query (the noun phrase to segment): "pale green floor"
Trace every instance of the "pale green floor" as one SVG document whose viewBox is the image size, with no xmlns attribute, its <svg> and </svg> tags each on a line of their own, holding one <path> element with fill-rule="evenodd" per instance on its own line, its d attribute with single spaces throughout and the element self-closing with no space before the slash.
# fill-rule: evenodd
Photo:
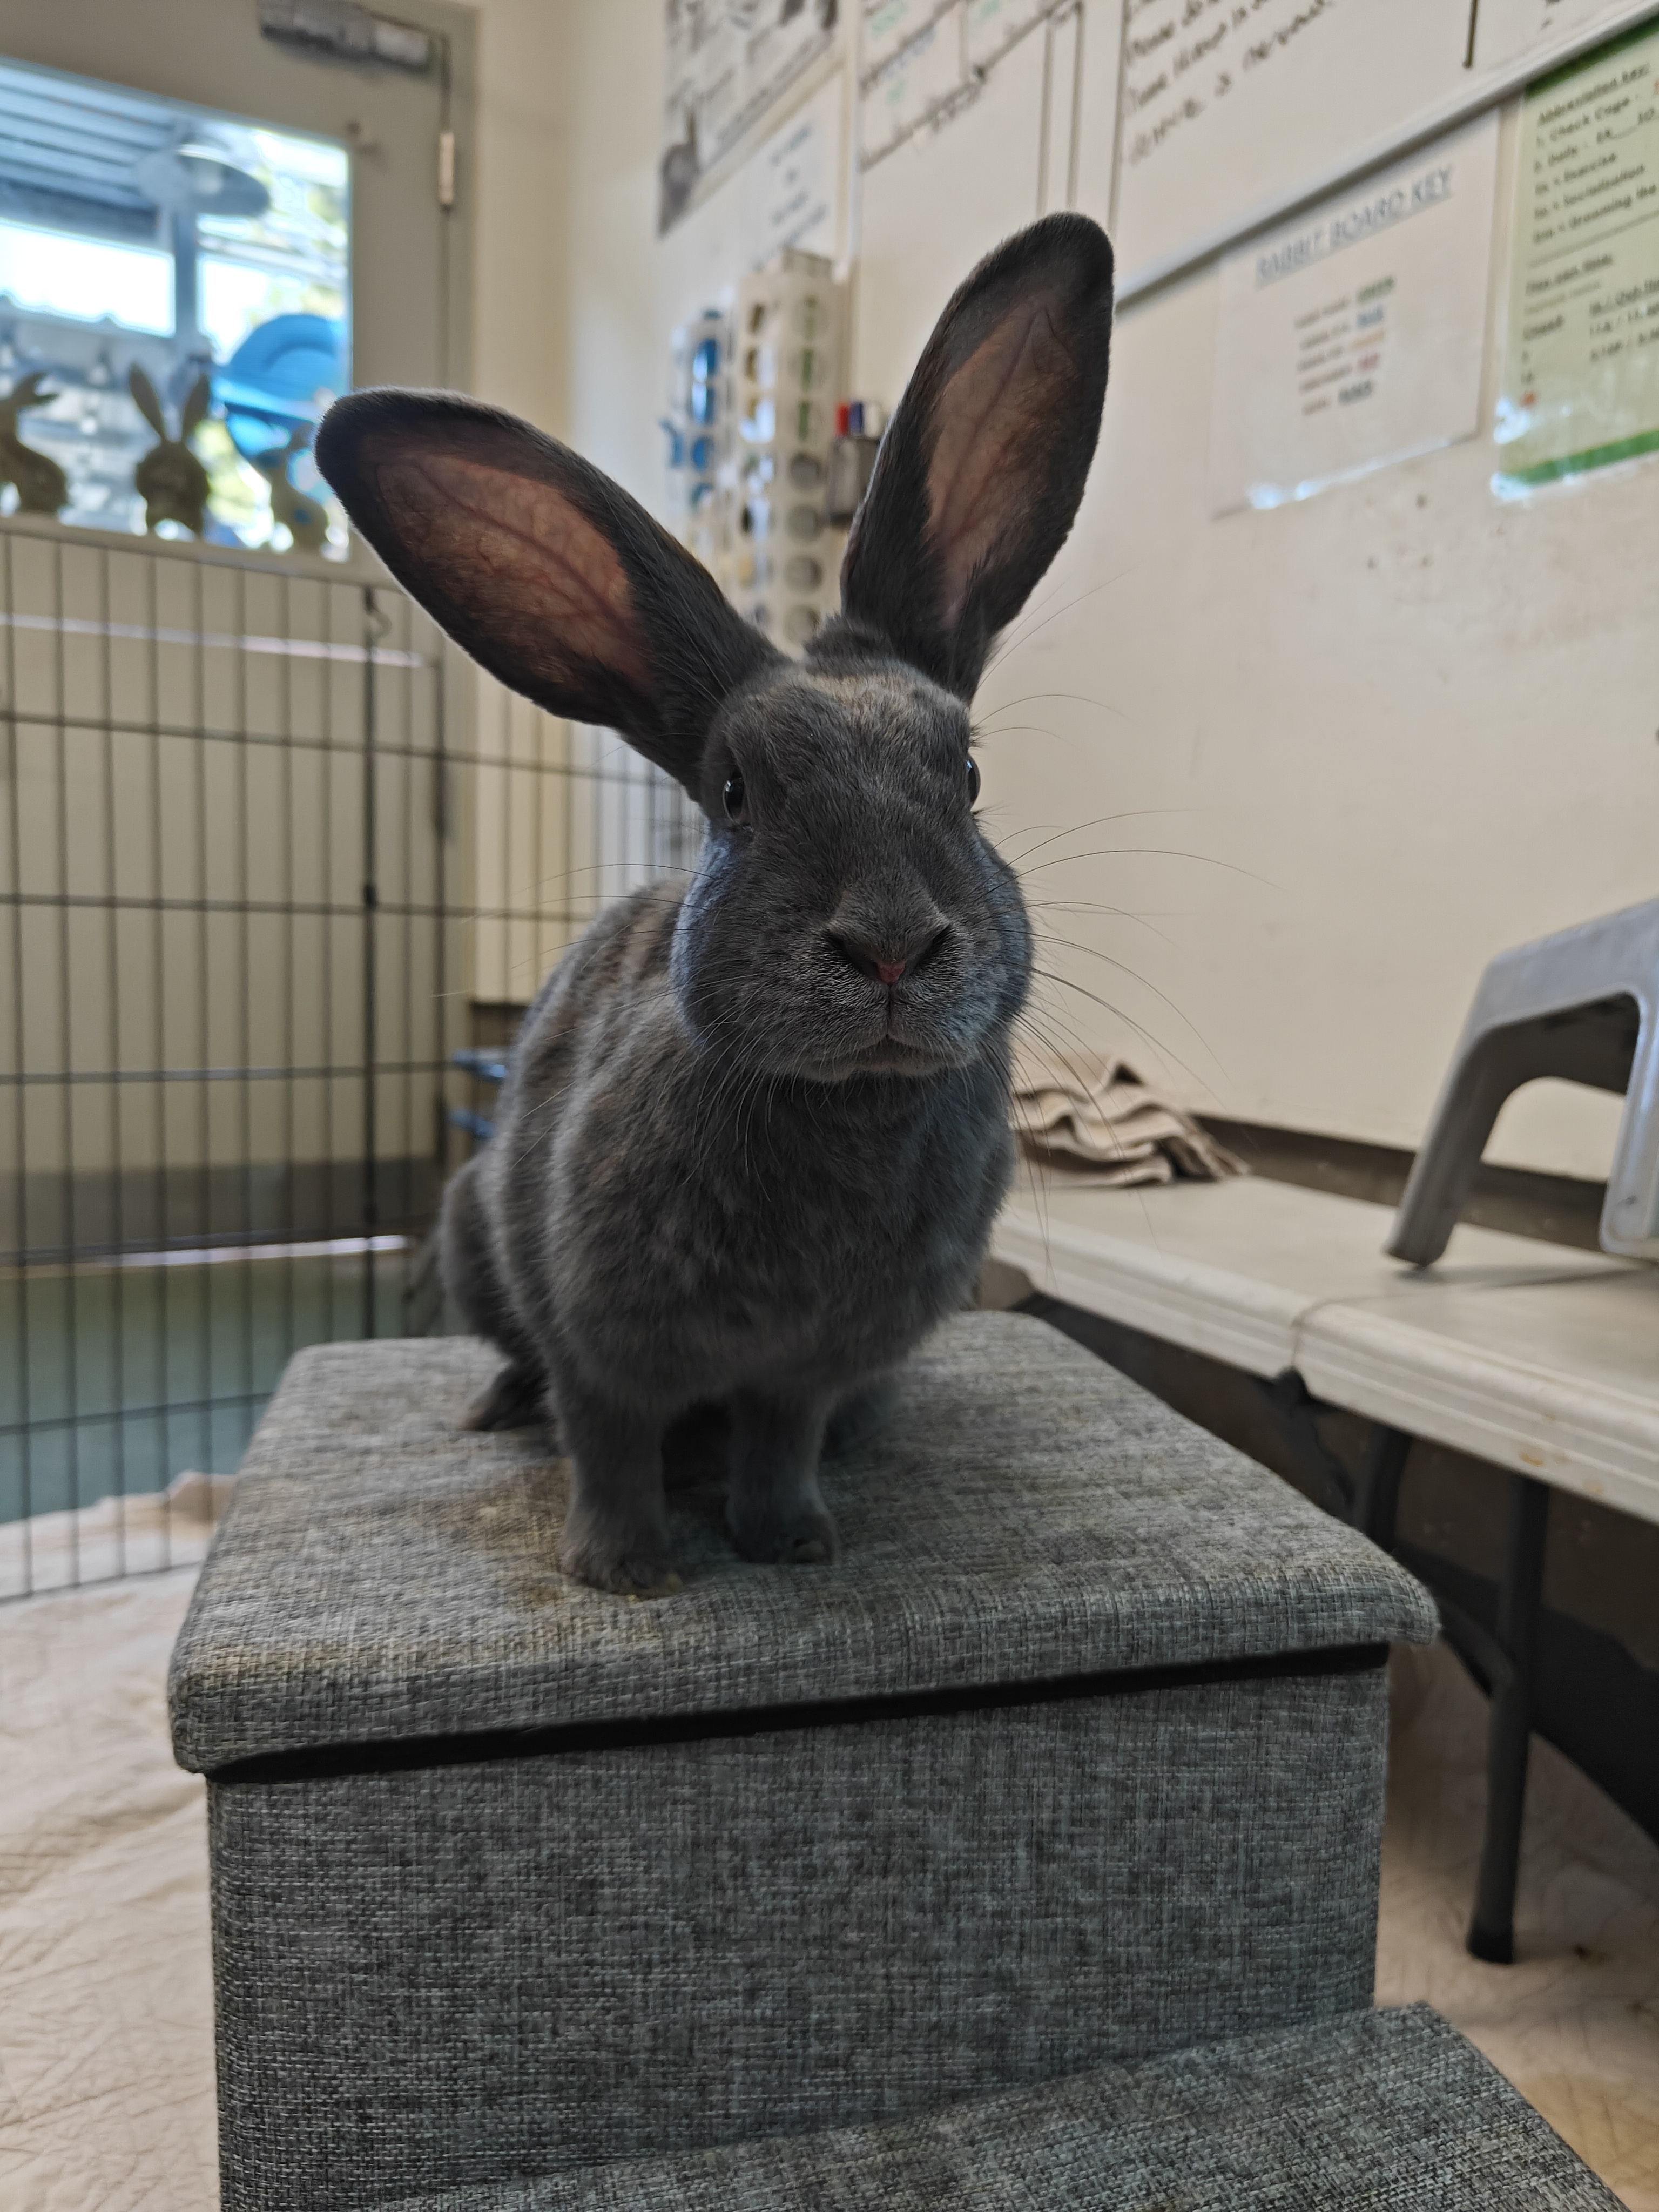
<svg viewBox="0 0 1659 2212">
<path fill-rule="evenodd" d="M 376 1334 L 404 1334 L 406 1251 L 215 1261 L 208 1264 L 54 1269 L 0 1279 L 0 1521 L 161 1489 L 183 1471 L 233 1473 L 263 1403 L 295 1347 L 364 1334 L 366 1270 L 372 1265 Z M 27 1421 L 26 1438 L 13 1425 Z"/>
</svg>

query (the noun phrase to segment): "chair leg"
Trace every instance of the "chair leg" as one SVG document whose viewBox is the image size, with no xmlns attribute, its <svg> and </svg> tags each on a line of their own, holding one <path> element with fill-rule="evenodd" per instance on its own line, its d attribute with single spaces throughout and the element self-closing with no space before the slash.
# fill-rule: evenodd
<svg viewBox="0 0 1659 2212">
<path fill-rule="evenodd" d="M 1497 1642 L 1506 1662 L 1505 1677 L 1493 1683 L 1489 1726 L 1487 1815 L 1483 1851 L 1468 1948 L 1477 1959 L 1506 1965 L 1513 1960 L 1513 1911 L 1536 1675 L 1536 1641 L 1550 1495 L 1548 1486 L 1528 1476 L 1512 1480 L 1497 1626 Z"/>
</svg>

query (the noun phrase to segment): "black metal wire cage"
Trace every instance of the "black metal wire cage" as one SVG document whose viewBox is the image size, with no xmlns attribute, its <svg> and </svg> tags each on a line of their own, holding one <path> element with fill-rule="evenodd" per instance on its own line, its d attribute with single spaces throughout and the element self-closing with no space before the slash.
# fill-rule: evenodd
<svg viewBox="0 0 1659 2212">
<path fill-rule="evenodd" d="M 0 902 L 0 1597 L 167 1565 L 198 1554 L 219 1493 L 290 1352 L 307 1342 L 443 1327 L 441 1294 L 422 1257 L 445 1175 L 488 1129 L 490 1074 L 542 973 L 606 899 L 690 861 L 702 822 L 677 789 L 605 734 L 552 721 L 465 664 L 395 586 L 313 564 L 13 522 L 0 525 L 0 676 L 4 750 Z"/>
</svg>

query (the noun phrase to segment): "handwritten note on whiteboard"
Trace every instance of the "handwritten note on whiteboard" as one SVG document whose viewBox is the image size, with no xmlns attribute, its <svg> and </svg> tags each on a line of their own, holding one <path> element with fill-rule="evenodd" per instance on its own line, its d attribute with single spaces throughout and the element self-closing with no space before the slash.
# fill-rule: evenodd
<svg viewBox="0 0 1659 2212">
<path fill-rule="evenodd" d="M 1212 485 L 1216 511 L 1275 506 L 1478 430 L 1497 173 L 1498 122 L 1495 113 L 1232 255 L 1223 264 L 1212 441 Z"/>
<path fill-rule="evenodd" d="M 1128 276 L 1176 253 L 1345 160 L 1463 86 L 1469 0 L 1125 0 L 1115 228 L 1121 269 Z"/>
</svg>

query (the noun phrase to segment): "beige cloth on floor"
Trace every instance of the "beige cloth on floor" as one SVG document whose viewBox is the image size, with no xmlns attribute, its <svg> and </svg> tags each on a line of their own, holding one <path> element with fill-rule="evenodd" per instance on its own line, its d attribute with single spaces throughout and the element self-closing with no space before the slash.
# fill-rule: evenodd
<svg viewBox="0 0 1659 2212">
<path fill-rule="evenodd" d="M 234 1476 L 185 1472 L 176 1477 L 167 1491 L 106 1498 L 79 1510 L 40 1513 L 25 1521 L 0 1524 L 0 1600 L 200 1564 L 234 1488 Z"/>
<path fill-rule="evenodd" d="M 1013 1118 L 1025 1154 L 1072 1182 L 1111 1188 L 1169 1182 L 1178 1177 L 1214 1181 L 1246 1172 L 1243 1164 L 1214 1140 L 1191 1115 L 1149 1089 L 1125 1061 L 1114 1056 L 1048 1053 L 1024 1048 L 1017 1057 L 1014 1074 Z"/>
</svg>

